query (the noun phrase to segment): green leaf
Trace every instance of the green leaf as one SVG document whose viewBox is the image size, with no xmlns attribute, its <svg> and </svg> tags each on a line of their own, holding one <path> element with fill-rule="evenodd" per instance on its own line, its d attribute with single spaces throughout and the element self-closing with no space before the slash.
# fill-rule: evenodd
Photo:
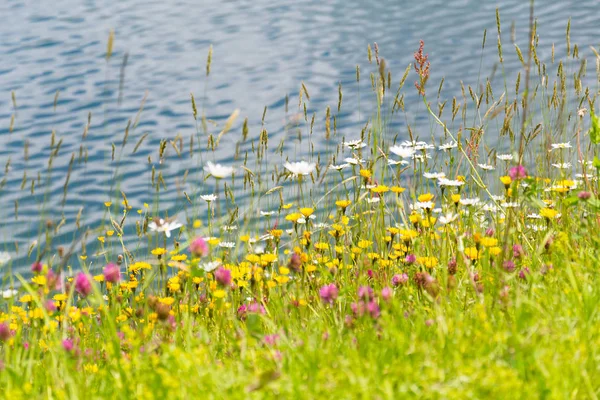
<svg viewBox="0 0 600 400">
<path fill-rule="evenodd" d="M 577 203 L 579 199 L 578 198 L 577 196 L 568 196 L 564 201 L 567 206 L 571 206 Z"/>
<path fill-rule="evenodd" d="M 600 208 L 600 200 L 596 198 L 595 198 L 588 200 L 588 204 L 597 209 Z"/>
<path fill-rule="evenodd" d="M 595 155 L 593 162 L 593 166 L 598 169 L 600 169 L 600 159 L 596 156 Z"/>
<path fill-rule="evenodd" d="M 590 112 L 591 121 L 591 125 L 588 133 L 589 133 L 590 138 L 592 143 L 596 144 L 600 144 L 600 118 L 598 117 L 592 112 L 591 114 Z"/>
</svg>

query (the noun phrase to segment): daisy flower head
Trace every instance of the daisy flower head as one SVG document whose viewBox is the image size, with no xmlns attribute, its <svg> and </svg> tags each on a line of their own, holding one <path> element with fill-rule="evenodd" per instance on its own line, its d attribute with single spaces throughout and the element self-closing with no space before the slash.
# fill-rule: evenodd
<svg viewBox="0 0 600 400">
<path fill-rule="evenodd" d="M 460 180 L 451 180 L 444 177 L 438 179 L 438 185 L 441 186 L 458 187 L 462 186 L 466 183 L 465 182 Z"/>
<path fill-rule="evenodd" d="M 358 140 L 353 140 L 346 142 L 343 143 L 344 146 L 350 149 L 355 150 L 360 149 L 367 146 L 361 139 L 356 139 Z"/>
<path fill-rule="evenodd" d="M 480 204 L 480 199 L 477 197 L 473 198 L 469 198 L 461 199 L 459 201 L 461 205 L 468 206 L 475 206 L 479 204 Z"/>
<path fill-rule="evenodd" d="M 514 157 L 513 156 L 512 154 L 498 154 L 497 157 L 499 160 L 506 161 L 512 161 Z"/>
<path fill-rule="evenodd" d="M 211 262 L 201 263 L 198 267 L 206 272 L 211 272 L 215 270 L 220 266 L 221 266 L 221 263 L 217 261 L 209 261 Z"/>
<path fill-rule="evenodd" d="M 7 289 L 3 291 L 2 294 L 3 299 L 9 299 L 15 296 L 18 292 L 17 290 L 13 289 Z"/>
<path fill-rule="evenodd" d="M 553 163 L 552 166 L 558 169 L 568 169 L 572 167 L 572 165 L 570 162 L 567 162 L 563 163 Z"/>
<path fill-rule="evenodd" d="M 208 173 L 212 176 L 217 179 L 221 179 L 232 175 L 234 171 L 234 168 L 229 166 L 224 166 L 220 164 L 215 164 L 210 161 L 209 160 L 203 170 Z"/>
<path fill-rule="evenodd" d="M 164 232 L 168 239 L 171 235 L 171 231 L 181 228 L 183 225 L 175 219 L 171 220 L 165 220 L 161 218 L 156 218 L 148 224 L 148 228 L 152 231 L 157 232 Z"/>
<path fill-rule="evenodd" d="M 430 159 L 432 158 L 430 154 L 414 154 L 413 157 L 413 159 L 418 161 L 421 162 L 425 161 L 425 159 Z"/>
<path fill-rule="evenodd" d="M 330 165 L 330 169 L 334 169 L 335 170 L 340 171 L 348 167 L 350 165 L 347 163 L 343 163 L 345 164 L 333 165 L 335 164 Z"/>
<path fill-rule="evenodd" d="M 458 218 L 458 214 L 455 214 L 451 212 L 449 212 L 439 217 L 439 221 L 442 225 L 446 225 L 453 222 Z"/>
<path fill-rule="evenodd" d="M 548 151 L 550 152 L 557 149 L 565 149 L 572 148 L 570 142 L 566 142 L 562 143 L 555 143 L 551 144 L 551 149 Z"/>
<path fill-rule="evenodd" d="M 292 175 L 297 176 L 305 176 L 309 175 L 314 171 L 316 167 L 316 163 L 309 163 L 305 161 L 298 162 L 293 163 L 287 162 L 283 165 Z"/>
<path fill-rule="evenodd" d="M 6 252 L 2 251 L 4 252 L 0 252 L 0 266 L 5 264 L 9 262 L 11 260 L 11 256 L 10 253 Z"/>
<path fill-rule="evenodd" d="M 489 164 L 483 164 L 479 163 L 478 166 L 482 169 L 487 171 L 491 171 L 495 169 L 495 167 Z"/>
<path fill-rule="evenodd" d="M 388 159 L 388 165 L 392 166 L 397 165 L 405 165 L 409 164 L 409 162 L 405 160 L 396 160 Z"/>
<path fill-rule="evenodd" d="M 393 146 L 388 150 L 394 154 L 402 158 L 412 158 L 415 153 L 415 149 L 410 147 L 400 146 Z"/>
<path fill-rule="evenodd" d="M 415 151 L 419 150 L 423 150 L 432 149 L 436 147 L 423 141 L 404 141 L 401 146 L 408 147 L 412 147 Z"/>
<path fill-rule="evenodd" d="M 438 150 L 443 151 L 447 151 L 457 147 L 457 143 L 455 142 L 448 142 L 448 143 L 440 145 L 438 148 Z"/>
<path fill-rule="evenodd" d="M 200 195 L 201 199 L 202 199 L 208 203 L 215 201 L 218 198 L 217 195 L 213 194 L 209 194 L 207 195 Z"/>
<path fill-rule="evenodd" d="M 432 173 L 428 172 L 426 172 L 422 175 L 426 178 L 429 179 L 435 179 L 437 180 L 445 178 L 446 174 L 443 172 L 435 173 L 437 172 Z"/>
<path fill-rule="evenodd" d="M 414 208 L 412 209 L 424 209 L 429 210 L 433 209 L 435 204 L 431 201 L 418 201 L 414 204 Z"/>
</svg>

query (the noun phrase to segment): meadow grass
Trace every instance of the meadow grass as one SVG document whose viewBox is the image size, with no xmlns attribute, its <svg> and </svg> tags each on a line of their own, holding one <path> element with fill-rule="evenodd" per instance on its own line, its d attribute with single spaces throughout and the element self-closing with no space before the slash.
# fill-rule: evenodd
<svg viewBox="0 0 600 400">
<path fill-rule="evenodd" d="M 128 126 L 120 149 L 113 145 L 115 179 L 100 228 L 86 229 L 69 249 L 52 243 L 59 229 L 55 221 L 43 221 L 37 243 L 28 248 L 31 275 L 12 274 L 16 260 L 9 252 L 0 254 L 6 273 L 0 316 L 0 388 L 5 398 L 332 398 L 597 398 L 600 389 L 599 258 L 598 150 L 600 122 L 593 112 L 598 89 L 584 86 L 587 65 L 567 36 L 567 57 L 543 62 L 538 57 L 537 25 L 532 17 L 528 49 L 515 48 L 524 69 L 510 88 L 505 75 L 502 93 L 493 93 L 490 78 L 474 87 L 462 86 L 462 97 L 441 101 L 442 86 L 429 83 L 430 63 L 422 42 L 410 64 L 395 84 L 377 45 L 368 47 L 368 83 L 376 110 L 355 137 L 342 138 L 336 127 L 345 94 L 340 84 L 338 105 L 329 107 L 318 117 L 309 114 L 310 90 L 303 82 L 298 93 L 298 115 L 286 123 L 286 138 L 276 147 L 269 141 L 264 112 L 258 134 L 252 137 L 245 119 L 232 166 L 212 162 L 223 139 L 228 141 L 240 112 L 236 111 L 220 126 L 212 125 L 192 94 L 190 116 L 196 123 L 196 133 L 161 141 L 153 166 L 147 204 L 135 210 L 118 182 L 118 168 L 127 158 Z M 177 193 L 184 205 L 175 210 L 161 209 L 161 193 L 175 189 L 153 168 L 170 154 L 196 156 L 197 169 L 183 173 L 183 180 L 198 182 L 193 191 Z M 400 135 L 389 127 L 395 115 L 408 119 L 404 94 L 416 90 L 432 131 L 420 135 L 409 125 Z M 284 157 L 285 139 L 310 150 L 306 160 Z M 325 156 L 314 151 L 317 136 L 322 134 L 331 151 Z M 500 70 L 507 50 L 502 48 L 498 13 L 498 50 Z M 595 53 L 596 82 L 600 81 L 600 56 Z M 111 32 L 105 60 L 110 61 L 114 37 Z M 134 154 L 147 135 L 128 145 Z M 236 193 L 246 196 L 245 205 L 236 203 Z M 207 80 L 211 72 L 212 49 L 206 67 Z M 357 66 L 356 81 L 359 86 L 364 73 Z"/>
</svg>

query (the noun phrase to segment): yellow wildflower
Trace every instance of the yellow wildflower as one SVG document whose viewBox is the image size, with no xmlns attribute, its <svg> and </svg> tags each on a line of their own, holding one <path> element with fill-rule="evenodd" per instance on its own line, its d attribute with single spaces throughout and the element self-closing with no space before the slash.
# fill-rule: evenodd
<svg viewBox="0 0 600 400">
<path fill-rule="evenodd" d="M 511 177 L 509 176 L 502 176 L 501 175 L 500 180 L 504 185 L 507 190 L 510 185 L 511 185 L 512 181 Z"/>
<path fill-rule="evenodd" d="M 32 278 L 32 282 L 40 286 L 45 286 L 47 282 L 46 276 L 42 275 L 38 275 Z"/>
<path fill-rule="evenodd" d="M 550 208 L 542 208 L 540 211 L 540 215 L 548 219 L 552 219 L 558 216 L 558 211 L 555 210 Z"/>
<path fill-rule="evenodd" d="M 357 244 L 358 248 L 363 249 L 365 249 L 369 247 L 373 244 L 373 242 L 368 240 L 360 240 Z"/>
<path fill-rule="evenodd" d="M 166 249 L 162 248 L 159 247 L 152 250 L 151 253 L 152 254 L 156 256 L 161 256 L 167 253 Z"/>
<path fill-rule="evenodd" d="M 489 237 L 485 237 L 480 240 L 481 245 L 485 247 L 492 247 L 497 246 L 498 242 L 499 241 L 495 238 Z"/>
<path fill-rule="evenodd" d="M 18 300 L 22 303 L 28 303 L 33 301 L 33 297 L 31 295 L 27 294 L 23 296 Z"/>
<path fill-rule="evenodd" d="M 361 177 L 366 178 L 366 179 L 371 178 L 372 174 L 370 170 L 366 169 L 361 169 L 360 172 L 359 171 Z"/>
<path fill-rule="evenodd" d="M 336 206 L 337 206 L 343 209 L 344 210 L 353 202 L 350 200 L 339 200 L 335 202 Z"/>
<path fill-rule="evenodd" d="M 479 254 L 477 248 L 475 247 L 467 247 L 469 248 L 465 248 L 464 253 L 468 258 L 472 260 L 476 260 L 479 258 Z"/>
<path fill-rule="evenodd" d="M 434 196 L 434 195 L 430 193 L 426 193 L 418 196 L 418 201 L 421 202 L 428 202 L 433 200 Z"/>
<path fill-rule="evenodd" d="M 319 243 L 315 243 L 314 247 L 318 250 L 322 250 L 322 251 L 330 249 L 329 248 L 329 244 L 324 242 L 317 242 Z"/>
<path fill-rule="evenodd" d="M 286 216 L 285 219 L 292 222 L 297 223 L 298 220 L 304 216 L 300 213 L 293 213 Z"/>
<path fill-rule="evenodd" d="M 379 185 L 372 188 L 371 189 L 372 192 L 379 194 L 381 194 L 389 191 L 389 189 L 387 186 L 383 185 Z"/>
<path fill-rule="evenodd" d="M 427 268 L 433 268 L 438 265 L 438 259 L 435 257 L 431 257 L 427 256 L 429 257 L 417 257 L 417 263 Z"/>
<path fill-rule="evenodd" d="M 305 207 L 299 209 L 300 213 L 306 218 L 307 218 L 313 214 L 314 213 L 314 209 L 313 208 Z"/>
</svg>

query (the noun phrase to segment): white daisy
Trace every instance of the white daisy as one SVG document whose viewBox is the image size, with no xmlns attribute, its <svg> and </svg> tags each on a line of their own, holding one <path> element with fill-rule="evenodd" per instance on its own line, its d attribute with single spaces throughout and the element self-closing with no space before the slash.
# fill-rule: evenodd
<svg viewBox="0 0 600 400">
<path fill-rule="evenodd" d="M 10 253 L 6 252 L 0 252 L 0 266 L 5 264 L 7 263 L 11 260 L 11 256 Z"/>
<path fill-rule="evenodd" d="M 209 203 L 218 199 L 217 195 L 213 194 L 209 194 L 207 195 L 200 195 L 201 199 Z"/>
<path fill-rule="evenodd" d="M 511 154 L 499 154 L 498 153 L 497 158 L 503 161 L 512 161 L 513 159 L 513 155 Z"/>
<path fill-rule="evenodd" d="M 255 254 L 263 254 L 265 251 L 265 247 L 261 245 L 260 246 L 256 246 L 253 250 Z"/>
<path fill-rule="evenodd" d="M 228 248 L 230 249 L 235 247 L 235 243 L 233 242 L 220 242 L 218 245 L 219 247 L 224 248 Z"/>
<path fill-rule="evenodd" d="M 467 206 L 475 206 L 480 204 L 480 199 L 477 197 L 473 198 L 470 198 L 460 199 L 460 204 Z"/>
<path fill-rule="evenodd" d="M 565 162 L 567 163 L 553 163 L 552 166 L 559 169 L 567 169 L 572 167 L 572 164 L 569 162 Z"/>
<path fill-rule="evenodd" d="M 426 201 L 428 202 L 416 202 L 414 206 L 415 209 L 431 209 L 434 207 L 434 203 L 430 201 Z"/>
<path fill-rule="evenodd" d="M 303 176 L 310 175 L 314 171 L 316 167 L 316 163 L 309 163 L 305 161 L 298 162 L 293 163 L 287 162 L 283 165 L 289 172 L 296 176 Z"/>
<path fill-rule="evenodd" d="M 335 170 L 339 171 L 348 167 L 350 165 L 347 163 L 343 163 L 345 164 L 334 165 L 330 165 L 330 168 Z"/>
<path fill-rule="evenodd" d="M 432 158 L 430 154 L 424 154 L 426 155 L 420 154 L 414 154 L 412 159 L 422 162 L 426 159 L 424 158 L 430 159 Z"/>
<path fill-rule="evenodd" d="M 483 210 L 488 212 L 492 212 L 494 213 L 498 211 L 498 207 L 494 204 L 486 204 L 483 206 Z"/>
<path fill-rule="evenodd" d="M 494 166 L 487 164 L 478 164 L 479 167 L 485 170 L 490 171 L 494 170 L 495 168 Z"/>
<path fill-rule="evenodd" d="M 224 166 L 220 164 L 215 164 L 209 161 L 208 161 L 205 167 L 204 166 L 204 171 L 208 172 L 212 176 L 217 179 L 221 179 L 226 177 L 232 175 L 234 171 L 234 167 Z"/>
<path fill-rule="evenodd" d="M 356 139 L 358 140 L 353 140 L 346 142 L 343 143 L 344 146 L 349 148 L 353 150 L 356 150 L 368 146 L 360 139 Z"/>
<path fill-rule="evenodd" d="M 7 289 L 2 292 L 2 297 L 5 299 L 9 299 L 15 296 L 18 292 L 17 290 L 13 289 Z"/>
<path fill-rule="evenodd" d="M 398 156 L 402 158 L 411 158 L 415 153 L 415 149 L 407 147 L 401 146 L 393 146 L 389 148 L 390 152 L 391 152 Z"/>
<path fill-rule="evenodd" d="M 443 225 L 445 225 L 455 221 L 458 217 L 458 214 L 454 214 L 451 212 L 449 212 L 439 217 L 439 222 Z"/>
<path fill-rule="evenodd" d="M 421 150 L 432 149 L 436 147 L 423 141 L 404 141 L 401 146 L 407 147 L 411 147 L 415 150 Z"/>
<path fill-rule="evenodd" d="M 171 231 L 181 228 L 183 225 L 176 220 L 168 221 L 161 218 L 156 218 L 148 224 L 148 228 L 153 231 L 158 232 L 164 232 L 168 239 L 171 235 Z"/>
<path fill-rule="evenodd" d="M 365 160 L 356 158 L 348 157 L 350 158 L 345 158 L 344 161 L 349 164 L 353 165 L 357 165 L 361 164 L 365 162 Z"/>
<path fill-rule="evenodd" d="M 275 212 L 277 211 L 262 211 L 261 209 L 260 214 L 262 216 L 271 216 L 277 213 Z"/>
<path fill-rule="evenodd" d="M 408 165 L 409 163 L 408 161 L 402 160 L 397 161 L 397 160 L 388 159 L 388 165 L 392 166 L 397 165 Z"/>
<path fill-rule="evenodd" d="M 199 267 L 206 272 L 211 272 L 217 269 L 221 264 L 220 262 L 216 261 L 210 261 L 212 262 L 208 262 L 200 264 Z"/>
<path fill-rule="evenodd" d="M 439 146 L 438 149 L 439 150 L 441 150 L 446 151 L 457 147 L 457 143 L 455 142 L 450 142 Z"/>
<path fill-rule="evenodd" d="M 570 142 L 565 142 L 563 143 L 557 143 L 551 144 L 552 149 L 548 151 L 550 152 L 556 149 L 563 149 L 572 148 Z"/>
<path fill-rule="evenodd" d="M 536 225 L 527 225 L 527 228 L 531 229 L 535 232 L 537 232 L 545 230 L 545 228 L 544 226 Z"/>
<path fill-rule="evenodd" d="M 441 186 L 459 187 L 464 185 L 466 183 L 465 182 L 458 180 L 450 180 L 446 178 L 439 178 L 438 181 L 438 185 Z"/>
<path fill-rule="evenodd" d="M 441 179 L 446 177 L 444 176 L 446 176 L 444 172 L 434 173 L 426 172 L 422 175 L 426 178 L 429 179 Z"/>
<path fill-rule="evenodd" d="M 267 234 L 260 236 L 258 239 L 258 241 L 268 241 L 273 239 L 274 238 L 273 235 L 269 234 Z"/>
</svg>

